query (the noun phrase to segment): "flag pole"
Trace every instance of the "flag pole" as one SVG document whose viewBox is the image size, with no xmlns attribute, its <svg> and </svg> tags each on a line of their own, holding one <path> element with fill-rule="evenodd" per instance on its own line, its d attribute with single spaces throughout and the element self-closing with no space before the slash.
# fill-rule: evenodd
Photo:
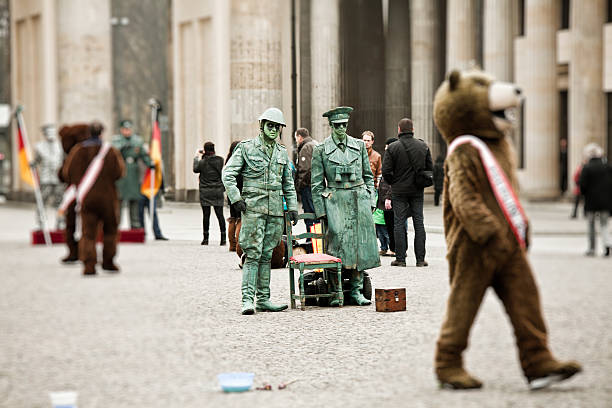
<svg viewBox="0 0 612 408">
<path fill-rule="evenodd" d="M 30 170 L 32 174 L 34 193 L 37 206 L 40 215 L 41 227 L 46 246 L 50 246 L 52 243 L 49 231 L 47 227 L 46 211 L 45 210 L 39 185 L 36 168 L 30 166 Z M 25 125 L 23 121 L 22 112 L 24 108 L 20 105 L 18 105 L 15 111 L 15 116 L 18 128 L 18 132 L 21 131 L 22 140 L 28 165 L 31 163 L 30 156 L 31 158 L 30 151 L 29 142 Z"/>
</svg>

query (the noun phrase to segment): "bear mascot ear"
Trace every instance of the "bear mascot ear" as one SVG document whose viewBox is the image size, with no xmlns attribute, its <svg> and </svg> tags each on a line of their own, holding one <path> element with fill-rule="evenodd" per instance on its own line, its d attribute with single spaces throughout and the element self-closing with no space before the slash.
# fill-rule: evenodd
<svg viewBox="0 0 612 408">
<path fill-rule="evenodd" d="M 449 82 L 450 90 L 452 91 L 456 89 L 460 81 L 461 77 L 460 71 L 456 70 L 453 70 L 449 75 Z"/>
</svg>

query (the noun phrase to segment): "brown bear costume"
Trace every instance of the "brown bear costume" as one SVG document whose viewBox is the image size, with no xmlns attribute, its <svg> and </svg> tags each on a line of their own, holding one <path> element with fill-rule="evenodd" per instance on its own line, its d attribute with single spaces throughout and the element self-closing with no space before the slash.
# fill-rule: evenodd
<svg viewBox="0 0 612 408">
<path fill-rule="evenodd" d="M 125 174 L 125 164 L 119 151 L 112 146 L 105 155 L 101 170 L 92 187 L 84 198 L 81 204 L 80 212 L 82 235 L 79 245 L 79 255 L 84 264 L 83 275 L 94 275 L 97 257 L 95 246 L 99 223 L 102 222 L 103 238 L 103 257 L 102 268 L 109 271 L 118 271 L 119 269 L 113 262 L 117 247 L 119 213 L 117 188 L 115 182 Z M 67 158 L 65 163 L 63 176 L 67 183 L 78 185 L 87 170 L 89 165 L 100 149 L 102 144 L 100 136 L 104 127 L 98 123 L 92 123 L 89 128 L 90 138 L 74 147 Z"/>
<path fill-rule="evenodd" d="M 469 332 L 487 288 L 491 286 L 502 302 L 513 326 L 522 369 L 531 389 L 538 389 L 570 377 L 582 369 L 576 362 L 560 362 L 554 359 L 547 345 L 547 333 L 541 309 L 538 291 L 526 254 L 528 239 L 525 233 L 525 248 L 520 244 L 495 197 L 478 150 L 470 143 L 458 145 L 446 158 L 443 197 L 444 225 L 451 285 L 446 314 L 437 344 L 435 363 L 436 375 L 442 387 L 453 389 L 479 388 L 482 384 L 463 369 L 462 354 L 467 347 Z M 477 71 L 465 72 L 453 71 L 436 92 L 434 103 L 434 122 L 448 144 L 460 136 L 471 135 L 485 143 L 495 158 L 513 189 L 517 192 L 517 179 L 515 173 L 514 150 L 503 133 L 512 125 L 504 115 L 504 109 L 519 106 L 520 90 L 512 84 L 497 82 L 484 73 Z"/>
<path fill-rule="evenodd" d="M 75 203 L 72 203 L 67 209 L 65 213 L 65 241 L 68 247 L 68 255 L 60 260 L 64 263 L 69 263 L 79 261 L 78 252 L 78 243 L 75 238 L 76 220 Z M 76 124 L 74 125 L 65 125 L 60 129 L 59 134 L 62 146 L 67 158 L 72 148 L 79 143 L 89 138 L 89 124 Z M 66 183 L 63 173 L 66 163 L 66 158 L 58 173 L 58 177 L 62 182 Z"/>
</svg>

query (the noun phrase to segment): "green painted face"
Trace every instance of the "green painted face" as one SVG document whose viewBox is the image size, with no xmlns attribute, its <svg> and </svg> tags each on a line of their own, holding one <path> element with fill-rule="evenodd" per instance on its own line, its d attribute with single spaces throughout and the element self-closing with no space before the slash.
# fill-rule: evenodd
<svg viewBox="0 0 612 408">
<path fill-rule="evenodd" d="M 344 140 L 345 136 L 346 138 L 346 133 L 348 122 L 343 122 L 339 123 L 338 122 L 334 123 L 331 123 L 331 125 L 333 132 L 339 140 Z"/>
<path fill-rule="evenodd" d="M 263 131 L 264 139 L 267 143 L 271 143 L 274 142 L 281 132 L 282 125 L 279 124 L 274 122 L 269 121 L 265 121 L 264 125 L 263 126 Z"/>
</svg>

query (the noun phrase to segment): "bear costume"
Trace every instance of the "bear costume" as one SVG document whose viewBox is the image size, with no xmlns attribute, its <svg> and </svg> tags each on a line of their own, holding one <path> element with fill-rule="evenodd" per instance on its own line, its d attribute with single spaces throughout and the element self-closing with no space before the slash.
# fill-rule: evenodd
<svg viewBox="0 0 612 408">
<path fill-rule="evenodd" d="M 102 167 L 92 187 L 84 198 L 80 210 L 80 215 L 82 234 L 79 244 L 79 255 L 84 264 L 83 275 L 96 275 L 95 265 L 97 258 L 95 246 L 99 223 L 102 223 L 103 237 L 103 256 L 102 269 L 115 273 L 120 270 L 113 262 L 116 251 L 118 236 L 119 210 L 117 189 L 114 183 L 125 174 L 125 165 L 120 152 L 115 147 L 110 147 L 103 159 Z M 73 148 L 66 160 L 63 176 L 67 183 L 78 185 L 85 174 L 89 165 L 98 153 L 102 146 L 101 135 L 103 127 L 100 123 L 94 122 L 89 127 L 90 137 Z"/>
<path fill-rule="evenodd" d="M 59 181 L 66 183 L 63 174 L 64 169 L 66 164 L 66 160 L 72 148 L 89 137 L 89 124 L 76 124 L 74 125 L 66 125 L 61 128 L 59 133 L 61 144 L 65 154 L 64 162 L 58 172 Z M 64 263 L 71 263 L 79 260 L 78 253 L 78 243 L 74 236 L 76 228 L 76 219 L 75 204 L 74 202 L 65 210 L 65 241 L 68 248 L 68 255 L 60 260 Z"/>
<path fill-rule="evenodd" d="M 453 71 L 437 90 L 434 101 L 434 122 L 450 148 L 444 165 L 443 214 L 450 279 L 450 290 L 446 314 L 437 344 L 434 369 L 442 388 L 457 389 L 481 388 L 482 383 L 463 369 L 462 354 L 467 347 L 469 332 L 487 288 L 491 286 L 502 302 L 513 326 L 522 369 L 530 389 L 539 389 L 568 378 L 581 371 L 580 365 L 574 361 L 560 362 L 554 359 L 547 345 L 547 332 L 540 305 L 538 290 L 527 258 L 528 236 L 528 224 L 524 217 L 524 234 L 519 234 L 510 224 L 497 200 L 483 164 L 480 151 L 475 147 L 486 145 L 497 162 L 512 190 L 517 191 L 517 182 L 514 150 L 503 133 L 513 124 L 505 117 L 505 109 L 519 106 L 521 89 L 512 84 L 495 81 L 485 73 L 478 71 L 463 72 Z M 463 135 L 473 135 L 474 143 L 450 144 Z M 521 212 L 520 202 L 516 204 Z"/>
</svg>

